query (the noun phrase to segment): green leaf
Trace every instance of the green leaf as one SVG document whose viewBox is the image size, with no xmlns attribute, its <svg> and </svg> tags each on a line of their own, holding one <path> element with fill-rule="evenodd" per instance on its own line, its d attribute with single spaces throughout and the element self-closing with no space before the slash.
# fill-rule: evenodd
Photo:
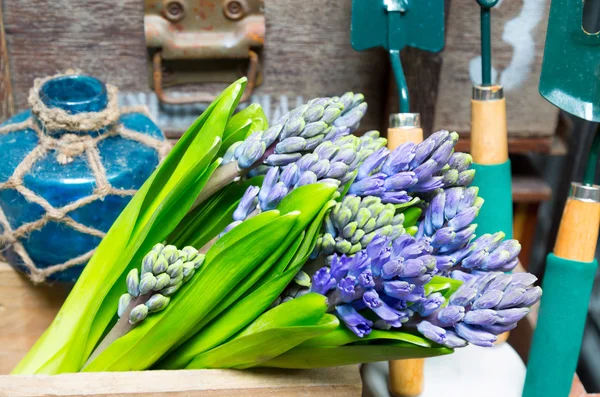
<svg viewBox="0 0 600 397">
<path fill-rule="evenodd" d="M 402 210 L 413 206 L 421 201 L 420 198 L 416 197 L 409 201 L 409 202 L 401 204 L 395 204 L 396 211 L 397 210 Z"/>
<path fill-rule="evenodd" d="M 217 254 L 211 253 L 215 246 L 207 253 L 205 263 L 200 271 L 173 296 L 170 303 L 163 311 L 151 315 L 125 335 L 115 341 L 82 370 L 86 372 L 140 370 L 148 368 L 173 346 L 180 341 L 184 340 L 197 331 L 196 326 L 217 304 L 227 296 L 239 281 L 248 276 L 283 240 L 296 221 L 297 214 L 278 215 L 278 211 L 269 211 L 247 220 L 222 238 L 225 242 L 216 250 Z M 233 233 L 238 227 L 246 232 L 241 237 L 241 232 Z M 225 238 L 231 233 L 231 237 Z"/>
<path fill-rule="evenodd" d="M 134 197 L 113 225 L 97 249 L 95 255 L 91 258 L 55 320 L 13 372 L 23 374 L 37 373 L 42 370 L 46 373 L 77 372 L 87 357 L 86 353 L 97 341 L 111 321 L 113 316 L 103 316 L 101 321 L 94 318 L 102 305 L 115 307 L 116 303 L 105 299 L 113 285 L 122 281 L 121 275 L 133 266 L 132 259 L 150 231 L 153 221 L 157 219 L 156 213 L 169 206 L 170 201 L 177 198 L 169 195 L 175 185 L 187 174 L 194 172 L 193 179 L 197 179 L 205 172 L 195 167 L 210 149 L 215 139 L 221 135 L 225 124 L 237 104 L 246 83 L 246 79 L 240 79 L 225 90 L 209 107 L 188 130 Z M 223 118 L 223 128 L 218 129 L 217 118 Z M 212 133 L 198 133 L 207 127 Z"/>
<path fill-rule="evenodd" d="M 179 247 L 192 246 L 199 249 L 216 236 L 228 225 L 233 221 L 232 217 L 234 212 L 238 205 L 241 198 L 248 187 L 252 185 L 257 186 L 262 186 L 263 176 L 258 176 L 232 184 L 223 189 L 217 194 L 213 196 L 206 202 L 188 213 L 178 226 L 177 236 L 172 235 L 166 241 Z"/>
<path fill-rule="evenodd" d="M 298 346 L 268 361 L 260 363 L 257 367 L 269 367 L 299 369 L 319 368 L 332 366 L 353 365 L 371 362 L 433 357 L 452 353 L 454 350 L 445 347 L 427 348 L 414 346 L 410 347 L 403 342 L 398 342 L 383 345 L 352 345 L 336 347 L 306 347 Z"/>
<path fill-rule="evenodd" d="M 428 295 L 434 292 L 441 292 L 444 297 L 448 300 L 448 299 L 453 293 L 457 291 L 459 287 L 463 284 L 460 280 L 439 276 L 434 276 L 430 282 L 425 285 L 425 294 Z"/>
<path fill-rule="evenodd" d="M 179 369 L 183 368 L 196 356 L 215 347 L 224 342 L 255 319 L 269 307 L 283 291 L 292 280 L 295 274 L 291 272 L 286 272 L 264 283 L 257 289 L 248 294 L 223 312 L 199 332 L 171 353 L 163 360 L 157 364 L 156 369 Z M 302 234 L 293 245 L 291 245 L 279 261 L 289 261 L 302 242 L 303 236 Z"/>
<path fill-rule="evenodd" d="M 401 212 L 404 214 L 405 218 L 403 225 L 406 228 L 416 226 L 417 222 L 419 219 L 422 213 L 422 209 L 418 207 L 411 207 Z"/>
<path fill-rule="evenodd" d="M 381 330 L 373 329 L 370 334 L 361 338 L 348 329 L 345 325 L 340 324 L 336 329 L 329 333 L 305 342 L 300 346 L 305 347 L 315 347 L 319 346 L 323 347 L 327 346 L 332 347 L 345 345 L 357 342 L 369 342 L 379 340 L 384 340 L 401 341 L 410 344 L 422 347 L 431 347 L 432 343 L 428 340 L 420 336 L 413 334 L 396 330 Z"/>
<path fill-rule="evenodd" d="M 237 336 L 230 341 L 194 358 L 186 368 L 190 369 L 207 368 L 245 368 L 257 365 L 264 361 L 271 359 L 309 339 L 329 332 L 339 325 L 339 321 L 335 316 L 325 313 L 327 306 L 325 296 L 313 293 L 289 301 L 270 310 L 261 316 Z"/>
<path fill-rule="evenodd" d="M 268 127 L 268 121 L 260 105 L 255 103 L 242 110 L 232 116 L 227 125 L 223 134 L 223 145 L 218 155 L 221 158 L 233 143 L 243 140 L 253 133 L 259 131 L 265 131 Z"/>
</svg>

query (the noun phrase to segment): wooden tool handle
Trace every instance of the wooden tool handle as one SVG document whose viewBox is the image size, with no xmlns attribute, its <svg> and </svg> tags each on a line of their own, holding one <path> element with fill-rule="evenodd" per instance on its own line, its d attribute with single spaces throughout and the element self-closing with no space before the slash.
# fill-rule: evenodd
<svg viewBox="0 0 600 397">
<path fill-rule="evenodd" d="M 416 397 L 422 393 L 424 384 L 424 359 L 408 359 L 404 360 L 389 361 L 389 389 L 391 394 L 395 397 Z M 387 148 L 391 150 L 406 142 L 419 143 L 423 141 L 423 130 L 419 126 L 409 127 L 389 128 L 387 136 L 388 142 Z"/>
<path fill-rule="evenodd" d="M 600 221 L 600 203 L 589 200 L 583 200 L 573 197 L 569 197 L 565 205 L 554 249 L 554 254 L 560 258 L 582 262 L 590 262 L 594 259 L 598 237 Z"/>
<path fill-rule="evenodd" d="M 387 133 L 388 145 L 387 145 L 390 150 L 392 150 L 404 143 L 407 142 L 419 143 L 423 141 L 423 132 L 422 128 L 418 127 L 403 127 L 399 128 L 389 128 Z"/>
<path fill-rule="evenodd" d="M 485 165 L 501 164 L 508 160 L 507 128 L 506 121 L 506 102 L 502 92 L 502 88 L 498 86 L 490 87 L 479 87 L 475 86 L 473 94 L 474 99 L 471 100 L 471 117 L 472 121 L 471 132 L 471 153 L 474 163 Z"/>
</svg>

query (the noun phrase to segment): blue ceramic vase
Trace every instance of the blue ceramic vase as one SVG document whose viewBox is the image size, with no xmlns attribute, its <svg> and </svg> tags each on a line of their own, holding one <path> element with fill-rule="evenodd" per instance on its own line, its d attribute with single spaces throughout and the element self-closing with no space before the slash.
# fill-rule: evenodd
<svg viewBox="0 0 600 397">
<path fill-rule="evenodd" d="M 157 125 L 144 113 L 133 111 L 126 112 L 117 107 L 116 88 L 106 85 L 96 78 L 79 75 L 64 75 L 36 82 L 29 99 L 31 109 L 15 116 L 0 125 L 0 146 L 3 156 L 0 167 L 0 234 L 1 255 L 13 266 L 29 274 L 34 281 L 76 281 L 92 252 L 136 191 L 151 174 L 159 163 L 159 152 L 164 149 L 165 139 Z"/>
</svg>

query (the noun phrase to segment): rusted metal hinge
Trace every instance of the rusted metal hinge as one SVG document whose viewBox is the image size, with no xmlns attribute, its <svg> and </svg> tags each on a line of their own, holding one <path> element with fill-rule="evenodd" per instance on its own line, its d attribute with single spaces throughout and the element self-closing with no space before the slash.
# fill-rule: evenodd
<svg viewBox="0 0 600 397">
<path fill-rule="evenodd" d="M 164 87 L 194 83 L 229 82 L 244 73 L 248 78 L 248 84 L 241 101 L 247 100 L 256 86 L 260 83 L 260 55 L 265 35 L 265 24 L 263 0 L 145 0 L 145 34 L 152 74 L 151 83 L 157 96 L 161 102 L 171 104 L 181 104 L 213 101 L 215 95 L 204 92 L 175 96 L 165 92 Z"/>
</svg>

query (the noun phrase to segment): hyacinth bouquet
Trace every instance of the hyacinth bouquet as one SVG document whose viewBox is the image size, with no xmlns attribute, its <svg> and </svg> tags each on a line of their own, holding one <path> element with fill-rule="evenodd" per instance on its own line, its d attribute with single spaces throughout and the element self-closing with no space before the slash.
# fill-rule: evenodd
<svg viewBox="0 0 600 397">
<path fill-rule="evenodd" d="M 347 93 L 339 97 L 317 98 L 294 110 L 269 127 L 260 106 L 253 104 L 233 115 L 246 83 L 243 78 L 226 89 L 198 118 L 132 200 L 105 237 L 52 324 L 13 372 L 22 374 L 159 369 L 280 367 L 307 368 L 442 355 L 469 344 L 491 346 L 498 335 L 514 328 L 542 294 L 534 276 L 526 273 L 511 274 L 521 247 L 516 240 L 505 240 L 501 231 L 493 235 L 477 235 L 476 218 L 483 201 L 474 185 L 470 155 L 453 152 L 459 135 L 445 131 L 436 132 L 420 144 L 406 143 L 391 151 L 377 131 L 353 136 L 367 108 L 362 95 Z"/>
</svg>

